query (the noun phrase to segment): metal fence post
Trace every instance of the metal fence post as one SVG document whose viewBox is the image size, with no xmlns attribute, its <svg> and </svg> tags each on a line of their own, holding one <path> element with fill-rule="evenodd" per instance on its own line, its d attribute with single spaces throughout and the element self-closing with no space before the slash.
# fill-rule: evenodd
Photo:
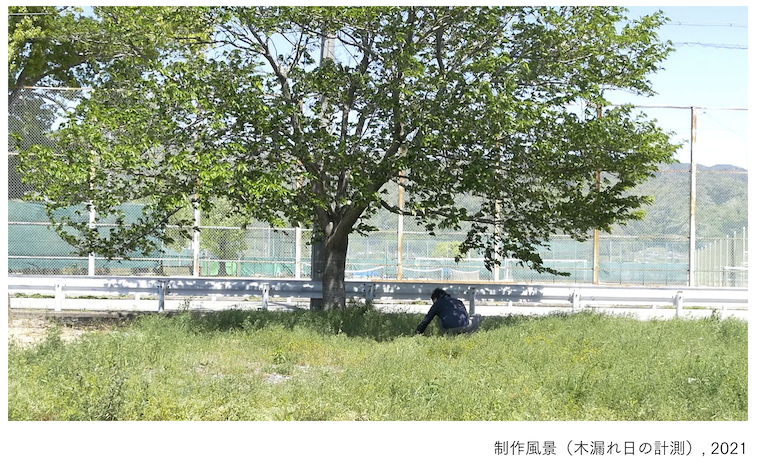
<svg viewBox="0 0 758 466">
<path fill-rule="evenodd" d="M 741 252 L 739 256 L 740 264 L 741 267 L 746 267 L 748 262 L 747 258 L 748 256 L 747 233 L 747 228 L 743 226 L 742 231 Z M 740 274 L 740 287 L 747 287 L 747 278 L 746 269 L 743 269 Z"/>
<path fill-rule="evenodd" d="M 90 200 L 89 207 L 89 221 L 88 226 L 91 230 L 96 228 L 96 214 L 94 204 Z M 95 256 L 94 252 L 90 252 L 88 256 L 88 276 L 95 276 Z"/>
<path fill-rule="evenodd" d="M 474 286 L 468 288 L 469 296 L 469 315 L 472 316 L 474 315 L 476 311 L 475 309 L 476 287 L 472 287 Z"/>
<path fill-rule="evenodd" d="M 593 274 L 592 283 L 596 285 L 599 284 L 600 260 L 600 255 L 599 251 L 600 245 L 600 232 L 598 229 L 594 229 L 593 236 Z M 596 190 L 600 191 L 601 170 L 596 170 Z"/>
<path fill-rule="evenodd" d="M 400 210 L 397 221 L 397 258 L 396 273 L 398 281 L 403 279 L 403 251 L 404 229 L 404 216 L 402 212 L 404 208 L 404 197 L 405 189 L 404 191 L 405 177 L 405 170 L 401 170 L 399 174 L 398 183 L 398 209 Z"/>
<path fill-rule="evenodd" d="M 301 256 L 302 242 L 302 229 L 301 224 L 298 223 L 298 225 L 295 229 L 295 279 L 300 279 L 302 274 L 302 260 Z"/>
<path fill-rule="evenodd" d="M 200 277 L 200 210 L 198 206 L 199 196 L 196 196 L 193 206 L 194 221 L 192 239 L 192 250 L 193 258 L 192 265 L 193 269 L 192 274 L 195 277 Z"/>
</svg>

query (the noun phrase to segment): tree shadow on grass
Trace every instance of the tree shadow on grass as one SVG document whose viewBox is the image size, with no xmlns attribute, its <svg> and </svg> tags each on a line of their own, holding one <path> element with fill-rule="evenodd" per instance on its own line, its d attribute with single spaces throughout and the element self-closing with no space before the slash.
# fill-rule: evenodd
<svg viewBox="0 0 758 466">
<path fill-rule="evenodd" d="M 301 328 L 327 335 L 344 335 L 348 337 L 366 338 L 381 342 L 405 336 L 412 336 L 423 315 L 416 313 L 392 313 L 380 311 L 369 305 L 349 305 L 345 311 L 314 311 L 299 309 L 280 311 L 232 309 L 224 311 L 203 313 L 187 312 L 182 317 L 194 332 L 223 332 L 235 330 L 253 331 L 275 326 L 290 329 Z M 477 332 L 486 332 L 502 327 L 518 325 L 535 319 L 544 318 L 539 316 L 508 315 L 504 316 L 486 316 Z M 435 325 L 430 325 L 425 334 L 433 336 L 441 335 Z"/>
</svg>

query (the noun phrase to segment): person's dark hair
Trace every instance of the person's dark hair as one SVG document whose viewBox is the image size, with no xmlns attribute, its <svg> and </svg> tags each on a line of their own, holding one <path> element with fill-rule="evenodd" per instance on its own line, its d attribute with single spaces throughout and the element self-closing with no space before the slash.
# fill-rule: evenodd
<svg viewBox="0 0 758 466">
<path fill-rule="evenodd" d="M 442 297 L 449 296 L 449 295 L 444 289 L 440 288 L 436 288 L 433 292 L 430 299 L 434 300 L 438 299 Z"/>
</svg>

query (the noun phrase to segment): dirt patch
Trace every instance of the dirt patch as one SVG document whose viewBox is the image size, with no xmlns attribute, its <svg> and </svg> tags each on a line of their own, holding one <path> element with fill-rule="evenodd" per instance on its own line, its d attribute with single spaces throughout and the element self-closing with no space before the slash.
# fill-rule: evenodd
<svg viewBox="0 0 758 466">
<path fill-rule="evenodd" d="M 74 341 L 87 333 L 108 331 L 106 327 L 102 325 L 96 325 L 73 322 L 60 322 L 43 314 L 38 315 L 30 314 L 24 314 L 10 313 L 8 320 L 8 341 L 13 342 L 24 347 L 28 347 L 33 346 L 42 342 L 46 339 L 49 329 L 55 326 L 60 327 L 60 337 L 62 341 L 67 342 Z"/>
</svg>

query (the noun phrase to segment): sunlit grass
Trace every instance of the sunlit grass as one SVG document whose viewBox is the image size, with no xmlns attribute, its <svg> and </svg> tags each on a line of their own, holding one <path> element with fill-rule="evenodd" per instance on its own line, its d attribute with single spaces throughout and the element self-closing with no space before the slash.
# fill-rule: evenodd
<svg viewBox="0 0 758 466">
<path fill-rule="evenodd" d="M 63 343 L 54 327 L 45 342 L 32 349 L 9 345 L 9 420 L 557 420 L 747 420 L 747 323 L 731 319 L 641 321 L 585 312 L 574 315 L 487 317 L 476 334 L 453 337 L 439 336 L 431 325 L 424 336 L 412 336 L 421 314 L 386 314 L 364 306 L 353 306 L 343 313 L 244 311 L 233 310 L 201 316 L 187 312 L 173 317 L 147 316 L 123 328 L 89 335 L 73 343 Z"/>
</svg>

